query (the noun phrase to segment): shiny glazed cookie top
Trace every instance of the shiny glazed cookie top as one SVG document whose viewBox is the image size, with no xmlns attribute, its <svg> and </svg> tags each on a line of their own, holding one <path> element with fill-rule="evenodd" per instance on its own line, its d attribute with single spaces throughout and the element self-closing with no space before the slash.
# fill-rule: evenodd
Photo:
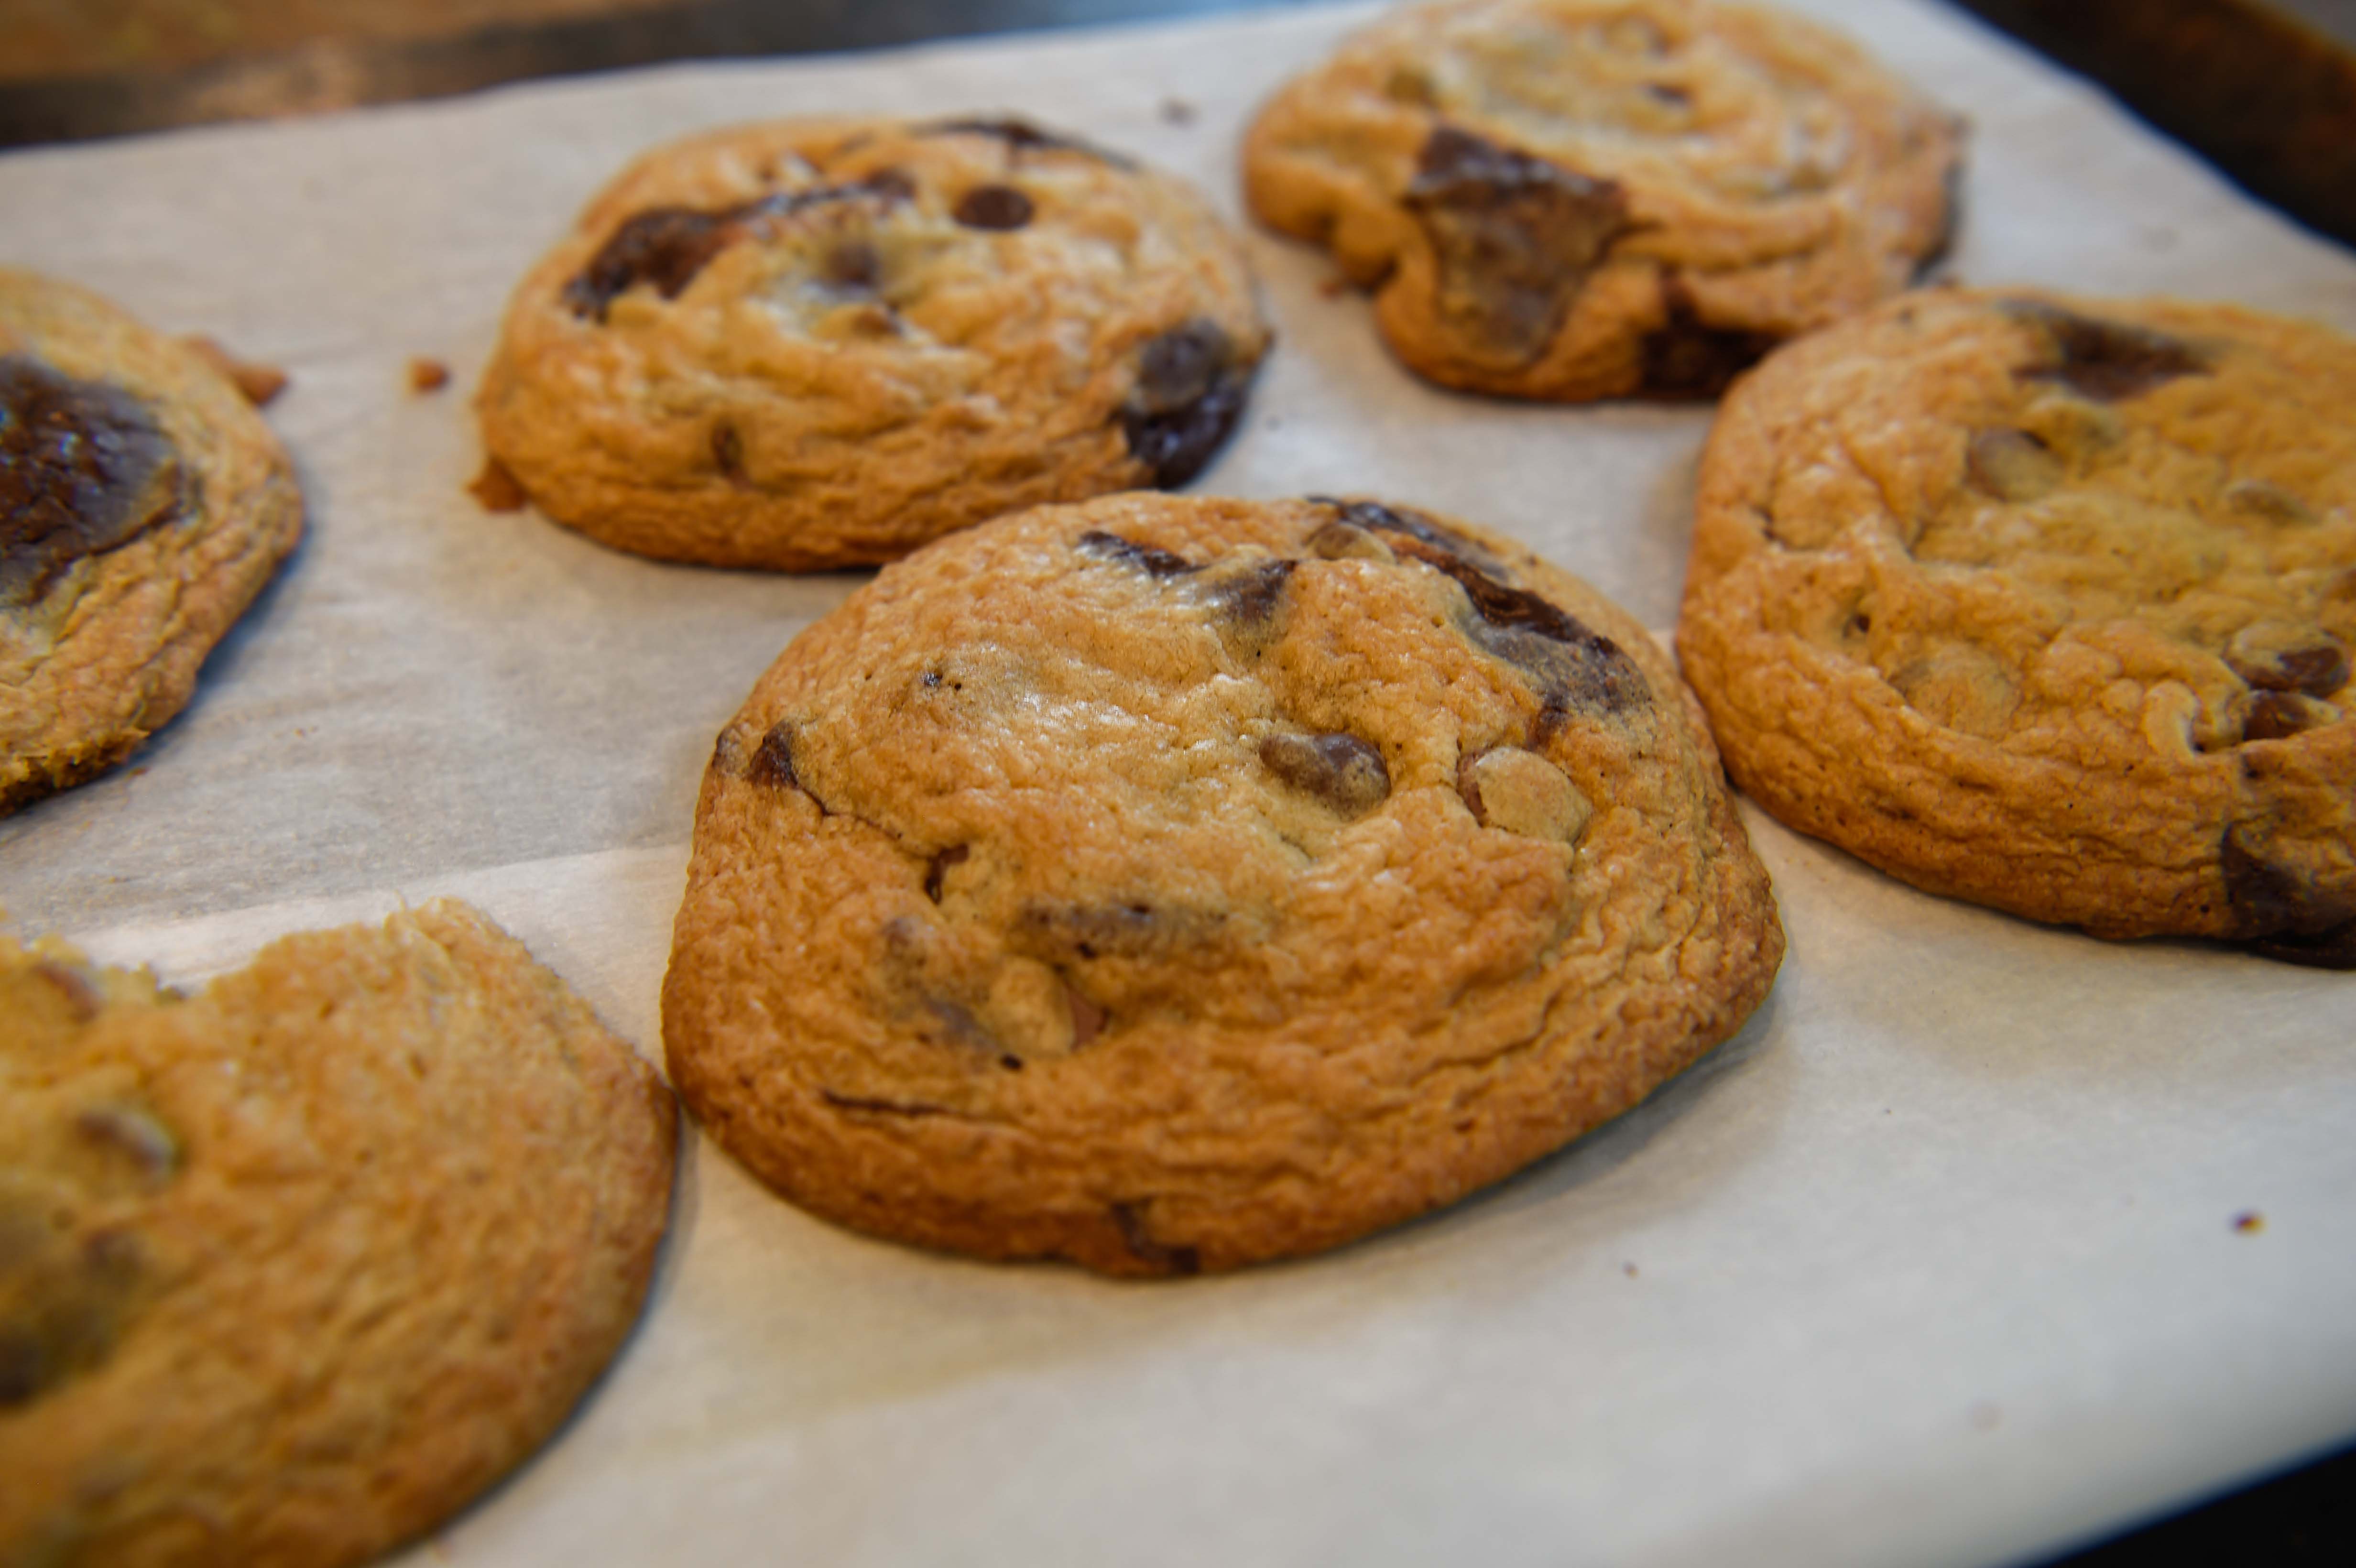
<svg viewBox="0 0 2356 1568">
<path fill-rule="evenodd" d="M 0 355 L 0 607 L 37 599 L 79 560 L 108 550 L 176 514 L 185 503 L 177 454 L 145 402 L 116 385 L 71 379 L 28 354 Z"/>
</svg>

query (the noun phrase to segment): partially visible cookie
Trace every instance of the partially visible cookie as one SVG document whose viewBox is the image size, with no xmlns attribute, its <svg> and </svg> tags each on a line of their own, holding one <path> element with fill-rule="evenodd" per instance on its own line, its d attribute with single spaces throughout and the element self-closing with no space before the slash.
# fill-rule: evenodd
<svg viewBox="0 0 2356 1568">
<path fill-rule="evenodd" d="M 186 705 L 206 655 L 244 610 L 300 537 L 303 506 L 285 452 L 235 385 L 187 345 L 147 328 L 87 291 L 29 273 L 0 268 L 0 813 L 81 781 L 118 762 Z"/>
<path fill-rule="evenodd" d="M 2172 933 L 2235 939 L 2301 962 L 2356 966 L 2356 342 L 2319 326 L 2217 304 L 2073 300 L 2048 294 L 1926 291 L 1782 349 L 1729 395 L 1706 450 L 1679 646 L 1737 782 L 1779 816 L 1920 886 L 2115 938 Z"/>
<path fill-rule="evenodd" d="M 1455 0 L 1400 9 L 1345 41 L 1330 61 L 1288 83 L 1260 112 L 1246 140 L 1243 171 L 1252 210 L 1269 226 L 1328 248 L 1349 278 L 1375 293 L 1376 321 L 1394 352 L 1415 371 L 1449 387 L 1537 399 L 1709 395 L 1776 341 L 1823 325 L 1898 290 L 1945 246 L 1954 219 L 1962 129 L 1848 41 L 1821 26 L 1771 9 L 1697 0 Z"/>
<path fill-rule="evenodd" d="M 613 1355 L 637 1317 L 667 1217 L 677 1113 L 657 1075 L 517 943 L 468 907 L 444 901 L 369 926 L 290 936 L 186 998 L 137 973 L 95 968 L 64 948 L 0 943 L 0 1562 L 55 1568 L 156 1563 L 330 1565 L 362 1562 L 431 1528 L 516 1465 L 555 1429 Z"/>
<path fill-rule="evenodd" d="M 1569 575 L 1468 524 L 1368 501 L 1258 502 L 1132 495 L 1029 512 L 943 541 L 884 573 L 792 643 L 721 736 L 705 781 L 663 1005 L 673 1083 L 724 1147 L 798 1203 L 871 1232 L 996 1257 L 1061 1256 L 1111 1274 L 1189 1274 L 1323 1249 L 1464 1196 L 1627 1109 L 1739 1027 L 1769 988 L 1783 945 L 1766 877 L 1747 844 L 1698 712 L 1665 655 L 1628 617 Z"/>
<path fill-rule="evenodd" d="M 614 181 L 519 288 L 477 400 L 486 446 L 547 515 L 611 545 L 660 558 L 797 570 L 885 561 L 944 533 L 1023 506 L 1191 479 L 1236 424 L 1269 337 L 1237 242 L 1190 187 L 1119 155 L 1013 121 L 797 121 L 750 125 L 695 137 L 652 152 Z"/>
</svg>

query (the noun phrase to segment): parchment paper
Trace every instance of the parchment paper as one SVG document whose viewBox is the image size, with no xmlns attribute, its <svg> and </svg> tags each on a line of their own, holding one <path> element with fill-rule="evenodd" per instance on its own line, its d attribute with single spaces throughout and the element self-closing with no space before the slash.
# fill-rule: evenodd
<svg viewBox="0 0 2356 1568">
<path fill-rule="evenodd" d="M 2356 982 L 2188 944 L 2107 944 L 1916 893 L 1751 814 L 1793 941 L 1776 993 L 1743 1033 L 1637 1112 L 1477 1200 L 1330 1257 L 1218 1279 L 1142 1286 L 937 1258 L 838 1232 L 771 1198 L 707 1145 L 690 1149 L 668 1259 L 641 1330 L 571 1426 L 509 1484 L 410 1556 L 414 1563 L 1967 1563 L 2045 1551 L 2356 1432 Z M 83 280 L 160 325 L 209 332 L 294 376 L 272 415 L 303 467 L 312 536 L 208 669 L 197 702 L 124 770 L 0 822 L 0 896 L 16 920 L 185 979 L 241 961 L 268 935 L 453 891 L 506 921 L 648 1053 L 697 781 L 717 729 L 787 638 L 860 581 L 669 568 L 607 552 L 530 515 L 485 515 L 463 492 L 479 457 L 466 401 L 511 283 L 611 170 L 649 143 L 716 123 L 786 112 L 1020 111 L 1189 174 L 1233 211 L 1235 144 L 1252 104 L 1365 12 L 1354 8 L 818 60 L 659 69 L 284 125 L 224 129 L 0 157 L 0 258 Z M 1239 436 L 1199 486 L 1250 496 L 1359 489 L 1462 513 L 1513 531 L 1665 627 L 1675 616 L 1703 409 L 1519 407 L 1429 390 L 1395 368 L 1314 252 L 1251 237 L 1281 341 Z M 2214 295 L 2356 326 L 2356 261 L 2256 206 L 2094 95 L 1951 13 L 1919 3 L 1813 3 L 1976 123 L 1961 277 Z M 419 354 L 449 362 L 450 390 L 413 396 L 403 366 Z"/>
</svg>

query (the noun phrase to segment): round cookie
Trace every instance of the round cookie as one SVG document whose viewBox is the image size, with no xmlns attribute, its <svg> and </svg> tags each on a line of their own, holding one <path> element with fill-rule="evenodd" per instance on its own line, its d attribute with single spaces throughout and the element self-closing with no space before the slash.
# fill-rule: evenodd
<svg viewBox="0 0 2356 1568">
<path fill-rule="evenodd" d="M 117 763 L 186 705 L 205 656 L 262 588 L 302 532 L 302 503 L 285 452 L 233 383 L 187 345 L 148 329 L 90 292 L 27 272 L 0 268 L 0 814 L 85 779 Z"/>
<path fill-rule="evenodd" d="M 1345 41 L 1330 61 L 1286 84 L 1261 111 L 1247 136 L 1243 168 L 1251 209 L 1270 227 L 1328 248 L 1349 278 L 1375 293 L 1376 321 L 1393 351 L 1413 370 L 1447 387 L 1544 400 L 1709 395 L 1775 342 L 1851 313 L 1901 288 L 1947 244 L 1963 130 L 1837 33 L 1783 12 L 1697 0 L 1459 0 L 1400 9 Z"/>
<path fill-rule="evenodd" d="M 1456 1200 L 1625 1110 L 1739 1027 L 1769 989 L 1783 944 L 1766 877 L 1748 846 L 1699 714 L 1664 653 L 1628 617 L 1569 575 L 1472 526 L 1367 501 L 1257 502 L 1130 495 L 1028 512 L 945 540 L 885 572 L 793 641 L 721 736 L 705 781 L 663 1005 L 672 1082 L 718 1141 L 766 1181 L 819 1213 L 873 1232 L 994 1257 L 1060 1256 L 1110 1274 L 1187 1274 L 1314 1251 Z"/>
<path fill-rule="evenodd" d="M 798 571 L 887 560 L 944 533 L 1027 505 L 1189 480 L 1232 430 L 1269 339 L 1238 244 L 1190 187 L 1119 155 L 1012 121 L 796 121 L 743 126 L 680 142 L 648 155 L 608 187 L 517 291 L 477 400 L 486 446 L 547 515 L 615 547 L 668 559 Z"/>
<path fill-rule="evenodd" d="M 65 949 L 0 942 L 0 1562 L 25 1565 L 273 1564 L 310 1568 L 362 1562 L 433 1527 L 512 1467 L 552 1433 L 620 1346 L 644 1297 L 666 1218 L 678 1117 L 657 1075 L 515 941 L 466 906 L 444 901 L 369 926 L 290 936 L 186 998 L 138 973 L 93 968 Z"/>
<path fill-rule="evenodd" d="M 2320 327 L 2226 306 L 1929 290 L 1783 348 L 1728 396 L 1705 453 L 1679 646 L 1736 781 L 1778 816 L 1921 887 L 2117 938 L 2171 933 L 2234 939 L 2309 964 L 2356 965 L 2356 695 L 2348 683 L 2356 635 L 2356 343 Z"/>
</svg>

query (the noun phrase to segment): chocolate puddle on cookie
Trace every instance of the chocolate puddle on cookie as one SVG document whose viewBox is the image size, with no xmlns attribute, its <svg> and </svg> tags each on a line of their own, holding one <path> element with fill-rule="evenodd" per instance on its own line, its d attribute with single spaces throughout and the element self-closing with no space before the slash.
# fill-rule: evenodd
<svg viewBox="0 0 2356 1568">
<path fill-rule="evenodd" d="M 2042 328 L 2051 346 L 2053 359 L 2019 372 L 2020 379 L 2058 383 L 2084 397 L 2105 403 L 2134 398 L 2179 377 L 2208 373 L 2210 363 L 2192 345 L 2148 328 L 2084 315 L 2033 299 L 2005 301 L 2004 309 L 2014 317 Z"/>
<path fill-rule="evenodd" d="M 631 216 L 616 228 L 581 272 L 565 284 L 562 296 L 576 316 L 605 324 L 612 301 L 642 283 L 653 285 L 663 299 L 676 299 L 712 259 L 733 244 L 758 236 L 765 227 L 818 205 L 873 198 L 887 206 L 910 198 L 915 189 L 905 176 L 888 168 L 860 181 L 778 193 L 713 211 L 677 207 L 652 208 Z"/>
<path fill-rule="evenodd" d="M 1576 710 L 1622 711 L 1649 704 L 1652 696 L 1647 679 L 1618 645 L 1537 594 L 1507 584 L 1467 558 L 1468 542 L 1424 518 L 1372 503 L 1309 498 L 1335 507 L 1351 525 L 1389 536 L 1396 553 L 1443 572 L 1463 589 L 1474 617 L 1462 627 L 1476 646 L 1538 678 L 1543 704 L 1541 729 Z"/>
<path fill-rule="evenodd" d="M 1243 410 L 1257 364 L 1237 364 L 1231 338 L 1215 322 L 1196 318 L 1149 339 L 1140 353 L 1137 383 L 1118 414 L 1130 454 L 1145 466 L 1155 487 L 1174 488 L 1194 478 L 1231 432 Z"/>
<path fill-rule="evenodd" d="M 1461 128 L 1442 123 L 1430 133 L 1401 200 L 1425 230 L 1437 260 L 1436 311 L 1482 355 L 1519 366 L 1543 355 L 1589 276 L 1632 225 L 1621 187 L 1495 144 Z"/>
<path fill-rule="evenodd" d="M 113 384 L 70 379 L 29 355 L 0 356 L 0 605 L 30 603 L 80 559 L 102 554 L 179 514 L 186 505 L 184 474 L 176 450 L 145 401 Z"/>
</svg>

